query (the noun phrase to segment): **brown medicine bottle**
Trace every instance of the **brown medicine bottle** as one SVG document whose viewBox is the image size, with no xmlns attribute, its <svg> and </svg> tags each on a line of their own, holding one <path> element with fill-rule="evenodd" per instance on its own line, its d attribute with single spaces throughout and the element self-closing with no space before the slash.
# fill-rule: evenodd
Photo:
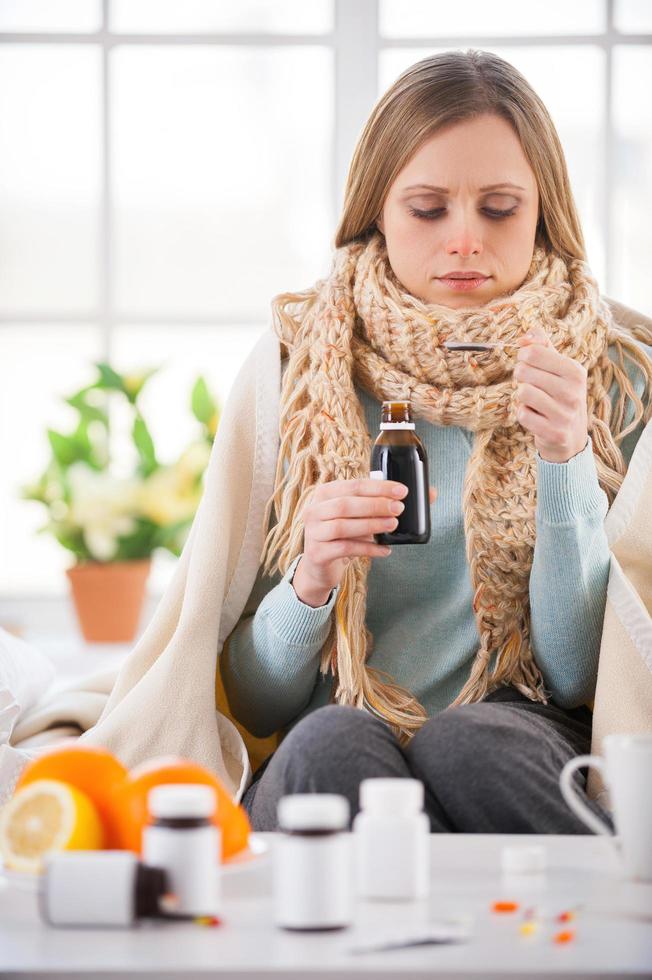
<svg viewBox="0 0 652 980">
<path fill-rule="evenodd" d="M 431 535 L 428 465 L 426 451 L 415 430 L 410 411 L 410 401 L 383 401 L 380 432 L 372 448 L 371 461 L 371 478 L 398 481 L 408 487 L 408 493 L 402 500 L 406 507 L 398 517 L 398 525 L 394 531 L 375 534 L 374 538 L 377 543 L 387 545 L 410 544 L 426 544 Z"/>
</svg>

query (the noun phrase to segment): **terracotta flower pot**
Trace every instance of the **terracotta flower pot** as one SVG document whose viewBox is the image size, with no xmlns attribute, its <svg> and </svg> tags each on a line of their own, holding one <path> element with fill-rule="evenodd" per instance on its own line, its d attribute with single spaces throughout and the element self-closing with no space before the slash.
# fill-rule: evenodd
<svg viewBox="0 0 652 980">
<path fill-rule="evenodd" d="M 138 628 L 145 592 L 146 583 L 151 567 L 150 559 L 122 562 L 87 562 L 76 565 L 66 571 L 71 587 L 75 608 L 84 639 L 88 642 L 118 643 L 132 641 Z"/>
</svg>

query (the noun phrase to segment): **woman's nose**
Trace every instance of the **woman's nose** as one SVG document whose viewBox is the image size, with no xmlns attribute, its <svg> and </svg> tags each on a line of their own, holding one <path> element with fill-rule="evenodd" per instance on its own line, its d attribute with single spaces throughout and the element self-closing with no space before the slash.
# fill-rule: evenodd
<svg viewBox="0 0 652 980">
<path fill-rule="evenodd" d="M 451 255 L 456 254 L 464 257 L 482 253 L 482 240 L 479 231 L 475 226 L 473 220 L 464 219 L 460 219 L 455 228 L 451 229 L 446 246 L 447 253 Z"/>
</svg>

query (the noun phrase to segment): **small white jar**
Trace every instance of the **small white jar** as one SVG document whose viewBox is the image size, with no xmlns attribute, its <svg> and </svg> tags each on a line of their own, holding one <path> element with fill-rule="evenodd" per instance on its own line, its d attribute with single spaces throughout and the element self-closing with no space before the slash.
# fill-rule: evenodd
<svg viewBox="0 0 652 980">
<path fill-rule="evenodd" d="M 403 900 L 422 899 L 428 897 L 430 886 L 430 823 L 427 814 L 423 812 L 424 790 L 422 781 L 402 778 L 375 778 L 363 780 L 360 786 L 360 811 L 353 820 L 357 894 L 366 899 Z"/>
<path fill-rule="evenodd" d="M 44 922 L 54 926 L 131 927 L 144 917 L 158 918 L 161 914 L 161 901 L 167 889 L 167 877 L 163 869 L 144 866 L 131 851 L 111 850 L 71 850 L 51 853 L 47 858 L 39 889 L 39 909 Z"/>
<path fill-rule="evenodd" d="M 168 784 L 155 787 L 148 793 L 148 807 L 154 822 L 143 829 L 143 861 L 146 865 L 163 868 L 167 872 L 169 889 L 175 898 L 167 905 L 170 911 L 190 915 L 217 915 L 221 904 L 220 830 L 210 821 L 216 810 L 216 795 L 213 787 L 197 784 Z"/>
<path fill-rule="evenodd" d="M 350 816 L 348 800 L 341 795 L 310 793 L 285 796 L 279 801 L 277 813 L 280 832 L 273 845 L 274 919 L 276 926 L 294 930 L 323 930 L 344 928 L 350 925 L 353 915 L 353 892 L 351 835 L 347 833 Z"/>
</svg>

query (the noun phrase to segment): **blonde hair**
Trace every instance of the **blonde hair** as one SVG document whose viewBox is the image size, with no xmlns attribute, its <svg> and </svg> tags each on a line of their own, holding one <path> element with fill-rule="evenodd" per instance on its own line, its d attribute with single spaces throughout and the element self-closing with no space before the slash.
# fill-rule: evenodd
<svg viewBox="0 0 652 980">
<path fill-rule="evenodd" d="M 277 464 L 275 491 L 267 504 L 265 527 L 274 507 L 277 521 L 268 533 L 263 552 L 265 572 L 284 571 L 302 549 L 302 511 L 316 483 L 329 479 L 363 475 L 368 460 L 364 417 L 352 386 L 356 344 L 356 307 L 353 294 L 358 285 L 372 295 L 378 313 L 392 285 L 384 276 L 384 257 L 378 258 L 376 285 L 367 280 L 370 258 L 379 256 L 376 221 L 391 183 L 418 147 L 439 128 L 482 113 L 495 112 L 513 124 L 538 181 L 540 200 L 536 255 L 539 269 L 557 269 L 562 262 L 579 288 L 573 317 L 582 327 L 585 343 L 574 355 L 588 361 L 589 418 L 599 481 L 611 501 L 621 484 L 626 468 L 619 444 L 628 433 L 652 415 L 652 363 L 632 337 L 652 344 L 652 333 L 640 324 L 628 332 L 613 324 L 608 309 L 601 302 L 587 266 L 581 229 L 569 184 L 563 152 L 549 114 L 526 80 L 508 63 L 489 53 L 473 51 L 438 54 L 411 67 L 393 84 L 374 109 L 354 153 L 347 184 L 344 209 L 335 242 L 337 250 L 330 278 L 303 292 L 282 294 L 273 301 L 274 327 L 290 355 L 280 400 L 281 444 Z M 413 694 L 365 663 L 373 640 L 365 624 L 367 559 L 353 559 L 345 570 L 331 633 L 322 651 L 321 670 L 338 674 L 337 700 L 373 711 L 389 723 L 402 741 L 409 739 L 428 717 Z M 489 647 L 486 638 L 455 704 L 481 700 L 492 683 L 514 682 L 527 696 L 545 700 L 540 672 L 521 636 L 513 633 L 504 647 L 497 672 L 488 676 Z M 428 310 L 414 298 L 391 294 L 398 316 L 427 322 Z M 646 408 L 634 389 L 625 370 L 625 359 L 638 365 L 645 379 Z M 446 403 L 452 392 L 446 388 L 440 424 L 454 424 Z M 557 340 L 574 350 L 561 322 L 556 327 Z M 533 309 L 538 307 L 531 283 L 524 293 Z M 613 411 L 609 393 L 614 382 L 620 395 Z M 634 418 L 625 426 L 627 400 L 634 404 Z M 392 384 L 379 368 L 376 388 Z M 617 348 L 616 364 L 607 355 L 607 340 Z M 516 330 L 513 310 L 501 329 Z M 457 391 L 463 418 L 465 389 Z M 366 268 L 358 284 L 358 262 Z M 465 494 L 465 510 L 473 505 Z"/>
<path fill-rule="evenodd" d="M 358 141 L 348 173 L 343 211 L 335 237 L 335 247 L 340 247 L 356 240 L 363 240 L 373 233 L 390 186 L 417 150 L 440 129 L 464 120 L 487 114 L 499 116 L 513 127 L 535 176 L 539 192 L 540 208 L 536 242 L 566 259 L 586 259 L 584 239 L 570 184 L 563 150 L 553 122 L 544 104 L 523 76 L 509 63 L 488 51 L 446 52 L 422 60 L 404 71 L 375 105 Z"/>
</svg>

